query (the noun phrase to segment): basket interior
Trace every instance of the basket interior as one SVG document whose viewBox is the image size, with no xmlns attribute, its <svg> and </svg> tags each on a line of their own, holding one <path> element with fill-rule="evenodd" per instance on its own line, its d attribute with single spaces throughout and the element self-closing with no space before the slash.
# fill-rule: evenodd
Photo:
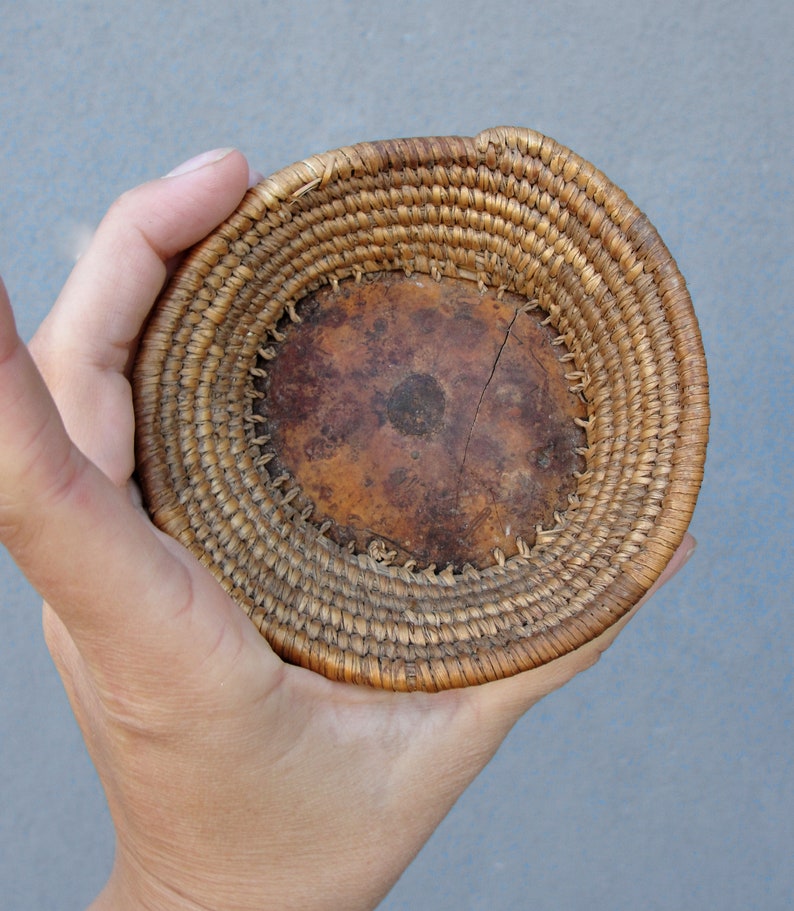
<svg viewBox="0 0 794 911">
<path fill-rule="evenodd" d="M 620 189 L 579 156 L 532 130 L 489 129 L 473 139 L 450 137 L 363 144 L 320 155 L 285 169 L 251 189 L 236 213 L 191 253 L 158 304 L 141 345 L 134 377 L 139 472 L 148 508 L 157 524 L 189 547 L 243 607 L 280 655 L 331 677 L 393 689 L 435 690 L 493 680 L 550 661 L 599 634 L 634 605 L 658 577 L 686 531 L 702 478 L 708 423 L 707 377 L 700 335 L 684 280 L 656 230 Z M 389 271 L 472 283 L 483 292 L 514 296 L 554 331 L 571 389 L 584 402 L 582 469 L 576 472 L 568 502 L 549 525 L 535 528 L 532 543 L 518 539 L 512 554 L 496 548 L 490 566 L 426 565 L 387 557 L 388 548 L 344 548 L 314 519 L 298 480 L 267 470 L 272 457 L 260 407 L 263 363 L 274 356 L 286 318 L 299 324 L 301 301 L 319 288 L 372 281 Z"/>
</svg>

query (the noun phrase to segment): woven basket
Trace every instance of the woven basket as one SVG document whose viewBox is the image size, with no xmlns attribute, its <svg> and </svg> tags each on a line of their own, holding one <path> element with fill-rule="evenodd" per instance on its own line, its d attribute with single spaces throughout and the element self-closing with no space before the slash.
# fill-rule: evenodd
<svg viewBox="0 0 794 911">
<path fill-rule="evenodd" d="M 134 371 L 138 474 L 154 523 L 184 544 L 213 573 L 283 658 L 336 679 L 396 690 L 438 690 L 486 682 L 544 664 L 596 637 L 630 609 L 656 580 L 685 534 L 701 483 L 708 429 L 708 388 L 703 346 L 684 279 L 654 228 L 623 192 L 585 160 L 548 138 L 525 129 L 497 128 L 472 138 L 448 137 L 364 143 L 316 156 L 278 172 L 250 190 L 234 215 L 190 253 L 156 306 L 141 343 Z M 272 467 L 275 454 L 262 411 L 270 387 L 261 381 L 285 334 L 301 331 L 302 301 L 323 289 L 330 297 L 394 274 L 464 284 L 537 315 L 553 331 L 571 394 L 581 403 L 579 465 L 563 508 L 508 548 L 498 546 L 481 566 L 454 560 L 445 565 L 410 558 L 377 538 L 368 546 L 335 540 L 329 523 L 315 509 L 298 476 Z"/>
</svg>

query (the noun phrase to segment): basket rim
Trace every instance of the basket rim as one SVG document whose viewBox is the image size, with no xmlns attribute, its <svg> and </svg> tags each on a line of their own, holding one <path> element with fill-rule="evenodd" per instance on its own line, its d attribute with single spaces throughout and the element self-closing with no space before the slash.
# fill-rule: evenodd
<svg viewBox="0 0 794 911">
<path fill-rule="evenodd" d="M 207 280 L 219 281 L 218 296 L 232 296 L 230 276 L 219 277 L 223 253 L 259 231 L 261 246 L 302 213 L 326 210 L 338 219 L 359 217 L 345 211 L 345 187 L 367 184 L 372 212 L 387 197 L 372 182 L 388 174 L 405 200 L 411 198 L 413 180 L 429 200 L 443 198 L 445 180 L 466 173 L 457 198 L 469 200 L 471 211 L 496 205 L 487 193 L 492 182 L 518 186 L 514 198 L 483 218 L 507 222 L 518 217 L 516 210 L 533 179 L 544 182 L 532 209 L 536 232 L 556 230 L 548 211 L 564 208 L 560 201 L 575 199 L 580 219 L 592 216 L 588 226 L 594 247 L 614 247 L 609 268 L 620 272 L 629 293 L 644 281 L 642 294 L 658 299 L 658 309 L 641 329 L 642 358 L 633 367 L 641 393 L 653 372 L 646 350 L 657 336 L 676 366 L 662 377 L 661 409 L 676 410 L 675 441 L 663 440 L 669 480 L 648 533 L 631 532 L 639 542 L 635 553 L 605 574 L 596 605 L 557 622 L 550 610 L 548 628 L 537 627 L 531 636 L 489 642 L 462 657 L 453 653 L 436 661 L 413 660 L 401 653 L 351 656 L 344 646 L 332 647 L 287 624 L 272 621 L 273 606 L 257 604 L 221 570 L 215 574 L 243 604 L 281 656 L 333 677 L 394 689 L 438 689 L 481 682 L 537 666 L 585 643 L 625 614 L 651 588 L 683 537 L 695 506 L 705 463 L 709 416 L 706 361 L 696 317 L 683 276 L 655 228 L 628 195 L 582 157 L 537 131 L 501 126 L 470 137 L 448 136 L 399 139 L 355 144 L 315 155 L 275 172 L 250 189 L 234 214 L 191 253 L 173 278 L 148 324 L 135 365 L 133 382 L 137 423 L 137 459 L 144 492 L 157 524 L 181 539 L 213 568 L 218 562 L 197 545 L 183 502 L 168 492 L 170 477 L 162 455 L 167 446 L 157 399 L 170 341 L 198 288 L 209 295 Z M 397 588 L 417 586 L 431 600 L 448 584 L 441 573 L 413 574 L 408 583 L 397 567 L 370 566 L 366 558 L 338 562 L 332 547 L 322 558 L 340 577 L 373 571 Z M 369 260 L 361 259 L 358 270 L 346 263 L 323 276 L 330 283 L 366 274 Z M 297 301 L 279 288 L 274 297 L 273 312 L 294 314 Z M 490 276 L 468 268 L 468 260 L 455 266 L 456 277 L 485 283 Z M 479 574 L 488 583 L 502 585 L 506 567 L 497 564 Z M 429 259 L 416 269 L 440 279 L 449 266 Z M 595 284 L 599 274 L 587 259 L 580 268 L 580 284 Z M 544 554 L 531 565 L 547 586 L 549 561 Z M 577 253 L 570 244 L 565 253 L 575 260 Z M 272 261 L 282 253 L 275 249 L 268 254 Z M 550 319 L 556 304 L 546 302 Z M 465 592 L 464 579 L 453 582 Z M 348 631 L 335 633 L 347 642 Z"/>
</svg>

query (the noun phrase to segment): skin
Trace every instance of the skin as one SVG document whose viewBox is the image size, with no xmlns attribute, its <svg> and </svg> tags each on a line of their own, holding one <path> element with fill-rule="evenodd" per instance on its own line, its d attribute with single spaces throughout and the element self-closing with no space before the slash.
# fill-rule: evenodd
<svg viewBox="0 0 794 911">
<path fill-rule="evenodd" d="M 149 523 L 132 482 L 134 422 L 128 373 L 142 325 L 178 254 L 201 238 L 235 209 L 251 179 L 246 161 L 237 151 L 206 153 L 167 177 L 131 190 L 112 206 L 28 349 L 19 339 L 5 290 L 0 282 L 0 540 L 44 599 L 43 624 L 46 639 L 106 793 L 117 836 L 115 863 L 106 886 L 91 907 L 101 909 L 372 909 L 382 899 L 469 783 L 485 766 L 517 719 L 542 697 L 594 664 L 629 619 L 625 618 L 596 641 L 542 668 L 484 686 L 435 694 L 394 694 L 340 684 L 281 662 L 211 576 L 184 550 Z M 695 546 L 688 535 L 650 595 L 679 569 Z"/>
</svg>

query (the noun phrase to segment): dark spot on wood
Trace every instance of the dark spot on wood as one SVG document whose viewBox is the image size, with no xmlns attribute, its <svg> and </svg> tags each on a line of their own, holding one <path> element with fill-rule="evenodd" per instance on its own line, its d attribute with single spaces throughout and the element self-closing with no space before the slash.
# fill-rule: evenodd
<svg viewBox="0 0 794 911">
<path fill-rule="evenodd" d="M 432 376 L 425 374 L 411 374 L 394 388 L 388 402 L 388 413 L 391 424 L 402 434 L 413 436 L 425 436 L 439 429 L 444 416 L 446 400 L 441 386 Z"/>
</svg>

